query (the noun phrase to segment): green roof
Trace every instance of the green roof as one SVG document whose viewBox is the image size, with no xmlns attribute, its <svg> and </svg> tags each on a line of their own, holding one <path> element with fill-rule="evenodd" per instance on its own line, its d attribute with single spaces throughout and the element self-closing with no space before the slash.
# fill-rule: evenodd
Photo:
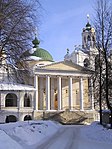
<svg viewBox="0 0 112 149">
<path fill-rule="evenodd" d="M 24 52 L 24 54 L 23 55 L 27 57 L 30 56 L 35 56 L 41 58 L 41 60 L 49 61 L 53 61 L 53 59 L 51 55 L 47 50 L 43 49 L 38 46 L 40 42 L 39 41 L 36 37 L 35 38 L 32 42 L 34 46 L 33 45 L 34 51 L 32 53 L 28 50 Z"/>
<path fill-rule="evenodd" d="M 33 56 L 34 56 L 42 58 L 42 60 L 51 61 L 53 61 L 53 59 L 50 53 L 47 51 L 41 48 L 37 47 L 36 50 L 37 51 L 33 51 L 35 52 L 30 55 Z"/>
</svg>

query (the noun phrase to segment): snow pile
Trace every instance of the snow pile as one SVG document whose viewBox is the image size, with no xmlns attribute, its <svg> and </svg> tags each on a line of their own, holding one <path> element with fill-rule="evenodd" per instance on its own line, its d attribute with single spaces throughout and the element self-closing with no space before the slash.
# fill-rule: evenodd
<svg viewBox="0 0 112 149">
<path fill-rule="evenodd" d="M 98 142 L 112 143 L 112 130 L 110 129 L 105 128 L 102 126 L 97 122 L 93 122 L 91 125 L 82 127 L 81 130 L 81 136 L 86 139 Z"/>
<path fill-rule="evenodd" d="M 24 126 L 21 126 L 21 125 L 17 127 L 14 129 L 13 130 L 13 135 L 14 135 L 20 139 L 21 139 L 21 136 L 25 136 L 22 139 L 22 141 L 29 145 L 31 145 L 39 142 L 44 138 L 50 135 L 51 135 L 57 131 L 58 127 L 57 127 L 52 123 L 54 122 L 47 121 L 49 122 L 43 121 L 45 122 L 41 121 L 38 121 L 40 122 L 31 122 L 30 124 L 26 123 L 28 124 Z"/>
<path fill-rule="evenodd" d="M 48 137 L 55 133 L 61 127 L 53 122 L 49 121 L 30 121 L 28 122 L 21 122 L 6 124 L 1 124 L 0 127 L 0 149 L 7 149 L 5 148 L 12 149 L 19 149 L 28 148 L 28 146 L 31 146 L 36 144 L 47 137 Z"/>
<path fill-rule="evenodd" d="M 0 149 L 7 149 L 5 148 L 9 149 L 12 148 L 10 149 L 15 149 L 15 147 L 18 149 L 23 149 L 18 143 L 9 136 L 2 130 L 0 130 Z"/>
</svg>

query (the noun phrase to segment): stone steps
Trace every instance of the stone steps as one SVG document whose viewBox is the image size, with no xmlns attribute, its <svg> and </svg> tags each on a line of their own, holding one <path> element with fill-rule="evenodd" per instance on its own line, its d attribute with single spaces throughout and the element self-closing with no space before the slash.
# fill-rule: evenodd
<svg viewBox="0 0 112 149">
<path fill-rule="evenodd" d="M 43 112 L 45 113 L 41 115 L 41 118 L 44 120 L 52 120 L 57 121 L 63 124 L 79 124 L 92 123 L 90 122 L 94 121 L 94 112 L 77 111 L 71 111 L 65 110 L 67 111 L 55 112 Z"/>
</svg>

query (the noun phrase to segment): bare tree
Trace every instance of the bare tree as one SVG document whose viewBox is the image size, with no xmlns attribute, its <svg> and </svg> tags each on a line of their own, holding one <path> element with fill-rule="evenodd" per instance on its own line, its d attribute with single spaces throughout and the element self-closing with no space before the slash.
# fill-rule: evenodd
<svg viewBox="0 0 112 149">
<path fill-rule="evenodd" d="M 110 109 L 111 113 L 111 118 L 112 116 L 112 107 L 111 103 L 109 99 L 109 77 L 109 59 L 110 51 L 112 43 L 112 3 L 110 1 L 102 0 L 98 0 L 96 1 L 95 10 L 96 13 L 95 17 L 95 21 L 96 35 L 97 36 L 96 41 L 97 41 L 96 43 L 99 51 L 100 69 L 100 96 L 101 94 L 99 101 L 100 99 L 100 105 L 101 103 L 102 98 L 101 100 L 102 93 L 104 94 L 103 98 L 105 98 L 108 109 Z M 112 117 L 111 119 L 111 128 L 112 126 Z M 101 83 L 101 78 L 103 81 L 103 83 Z M 101 64 L 101 60 L 103 61 Z"/>
<path fill-rule="evenodd" d="M 16 70 L 15 68 L 17 68 L 17 63 L 19 62 L 21 66 L 25 68 L 26 66 L 27 65 L 23 65 L 23 62 L 22 57 L 19 56 L 24 52 L 22 51 L 27 50 L 31 48 L 31 43 L 32 39 L 34 36 L 34 31 L 35 27 L 38 27 L 40 19 L 39 18 L 40 14 L 40 10 L 41 6 L 39 2 L 39 0 L 0 0 L 0 68 L 3 67 L 7 69 L 7 71 L 9 70 L 8 67 L 11 67 L 11 69 Z M 3 63 L 4 59 L 6 63 Z"/>
</svg>

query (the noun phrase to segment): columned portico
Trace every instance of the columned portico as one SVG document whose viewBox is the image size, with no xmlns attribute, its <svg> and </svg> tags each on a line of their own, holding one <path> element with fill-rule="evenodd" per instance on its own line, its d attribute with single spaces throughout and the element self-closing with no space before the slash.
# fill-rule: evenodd
<svg viewBox="0 0 112 149">
<path fill-rule="evenodd" d="M 88 78 L 90 78 L 90 76 L 89 72 L 83 71 L 84 70 L 80 68 L 78 69 L 79 66 L 74 67 L 74 65 L 70 63 L 66 62 L 63 62 L 58 64 L 58 63 L 50 65 L 47 66 L 42 66 L 42 69 L 37 69 L 36 74 L 35 80 L 36 96 L 36 107 L 35 105 L 36 110 L 49 110 L 47 111 L 58 110 L 64 110 L 68 109 L 73 111 L 74 110 L 89 110 L 94 109 L 94 108 L 93 88 L 91 84 L 91 96 L 89 97 L 88 95 L 90 90 L 87 88 L 89 88 L 88 83 Z M 45 104 L 38 109 L 38 106 L 42 105 L 42 97 Z M 43 93 L 43 97 L 42 96 L 41 92 Z M 92 85 L 92 81 L 91 79 L 91 83 Z M 62 70 L 65 69 L 67 70 Z M 39 89 L 39 93 L 38 91 Z"/>
<path fill-rule="evenodd" d="M 46 76 L 46 110 L 50 110 L 50 76 Z"/>
<path fill-rule="evenodd" d="M 80 95 L 80 110 L 84 110 L 83 103 L 84 102 L 83 99 L 83 78 L 81 77 L 79 81 L 79 85 Z"/>
<path fill-rule="evenodd" d="M 90 80 L 91 86 L 90 90 L 90 94 L 89 98 L 87 95 L 88 95 L 86 91 L 88 85 L 86 85 L 86 89 L 84 83 L 87 78 L 82 76 L 83 77 L 69 76 L 71 77 L 59 76 L 55 76 L 57 77 L 50 75 L 52 76 L 46 75 L 48 76 L 40 76 L 40 77 L 36 75 L 35 78 L 35 89 L 36 87 L 35 95 L 35 99 L 34 110 L 45 110 L 45 109 L 49 111 L 52 110 L 65 110 L 68 106 L 69 108 L 69 110 L 77 110 L 77 107 L 79 110 L 90 109 L 94 110 L 94 104 L 93 87 L 93 83 L 91 78 Z M 64 82 L 62 84 L 62 80 L 65 80 L 65 85 Z M 39 90 L 38 86 L 40 85 L 41 88 Z M 75 102 L 76 100 L 81 102 Z M 75 95 L 79 94 L 78 95 L 78 96 Z M 42 101 L 46 100 L 45 101 L 45 102 Z M 40 83 L 42 84 L 38 84 L 39 83 Z M 76 87 L 75 85 L 76 83 Z M 67 88 L 68 85 L 68 89 Z M 68 92 L 66 91 L 68 90 Z M 44 80 L 46 81 L 43 81 Z"/>
</svg>

